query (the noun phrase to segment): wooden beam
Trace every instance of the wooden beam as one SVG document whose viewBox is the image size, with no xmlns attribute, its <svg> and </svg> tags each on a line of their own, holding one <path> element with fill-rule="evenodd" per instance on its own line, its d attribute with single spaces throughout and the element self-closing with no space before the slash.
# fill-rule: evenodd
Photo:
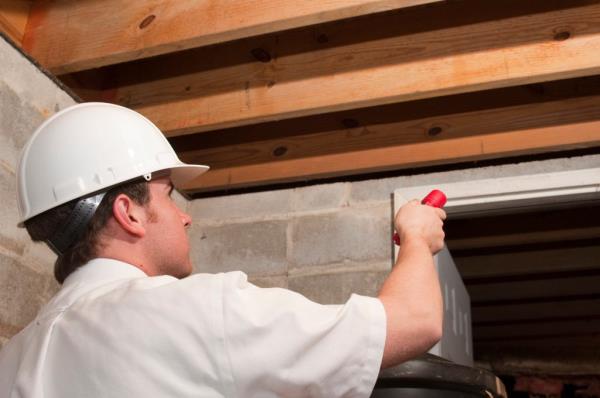
<svg viewBox="0 0 600 398">
<path fill-rule="evenodd" d="M 518 354 L 520 349 L 522 354 L 534 353 L 538 354 L 537 358 L 543 357 L 542 352 L 551 353 L 559 352 L 563 355 L 563 359 L 574 355 L 578 356 L 584 354 L 586 348 L 588 354 L 596 358 L 596 370 L 597 368 L 597 348 L 600 341 L 600 333 L 594 333 L 591 335 L 576 335 L 566 338 L 563 336 L 554 338 L 548 337 L 541 340 L 531 340 L 525 345 L 521 342 L 515 342 L 514 340 L 498 341 L 481 341 L 477 342 L 476 348 L 477 356 L 483 352 L 477 349 L 477 348 L 484 349 L 489 355 L 495 351 L 497 355 L 501 352 L 505 352 L 510 355 Z M 492 349 L 495 347 L 497 350 Z"/>
<path fill-rule="evenodd" d="M 488 302 L 506 300 L 518 300 L 535 299 L 547 297 L 576 296 L 574 295 L 596 294 L 600 296 L 600 269 L 598 269 L 588 275 L 576 276 L 569 277 L 567 273 L 563 278 L 558 277 L 547 279 L 542 278 L 537 280 L 511 281 L 505 282 L 474 284 L 467 283 L 467 289 L 471 298 L 472 303 Z"/>
<path fill-rule="evenodd" d="M 3 0 L 0 4 L 0 30 L 4 33 L 13 41 L 21 47 L 26 28 L 29 14 L 32 3 L 32 0 Z"/>
<path fill-rule="evenodd" d="M 484 306 L 472 307 L 472 319 L 475 324 L 485 322 L 509 322 L 517 320 L 535 320 L 549 318 L 566 314 L 573 317 L 596 316 L 600 316 L 600 299 L 581 299 L 583 300 L 538 302 L 532 303 L 533 302 L 510 305 Z"/>
<path fill-rule="evenodd" d="M 169 136 L 194 133 L 235 126 L 446 95 L 589 75 L 600 74 L 600 59 L 594 55 L 600 50 L 600 3 L 587 1 L 560 2 L 508 0 L 504 2 L 446 2 L 332 24 L 246 40 L 116 67 L 107 71 L 114 83 L 103 94 L 104 99 L 131 107 L 148 116 Z"/>
<path fill-rule="evenodd" d="M 437 0 L 317 0 L 299 2 L 291 0 L 224 1 L 216 0 L 201 1 L 189 0 L 138 0 L 124 3 L 120 0 L 86 1 L 71 0 L 59 2 L 40 2 L 33 10 L 34 22 L 27 31 L 25 42 L 26 49 L 47 68 L 58 74 L 93 68 L 182 50 L 331 21 L 441 1 Z"/>
<path fill-rule="evenodd" d="M 214 131 L 201 134 L 171 137 L 171 143 L 182 158 L 189 162 L 209 162 L 212 168 L 219 168 L 328 154 L 419 142 L 426 137 L 431 141 L 480 134 L 597 120 L 600 113 L 600 77 L 590 77 L 540 84 L 505 88 L 474 93 L 462 94 L 299 118 Z M 275 148 L 285 149 L 284 153 L 273 154 Z"/>
<path fill-rule="evenodd" d="M 552 230 L 529 232 L 518 232 L 488 236 L 452 239 L 448 244 L 450 249 L 459 249 L 486 248 L 503 246 L 520 245 L 548 242 L 560 242 L 599 238 L 600 236 L 600 227 L 582 227 L 580 228 L 568 228 L 557 230 Z"/>
<path fill-rule="evenodd" d="M 499 375 L 512 375 L 518 377 L 525 375 L 556 375 L 562 382 L 583 387 L 576 393 L 585 395 L 587 386 L 594 386 L 597 382 L 597 378 L 592 375 L 598 374 L 598 359 L 597 348 L 600 341 L 600 334 L 593 336 L 565 338 L 546 338 L 542 340 L 528 340 L 525 344 L 521 341 L 501 341 L 479 342 L 474 346 L 477 361 L 483 361 L 482 365 Z M 573 377 L 572 381 L 565 378 Z M 589 394 L 593 396 L 593 389 Z"/>
<path fill-rule="evenodd" d="M 600 95 L 591 95 L 580 98 L 556 97 L 550 96 L 548 102 L 535 102 L 541 100 L 522 93 L 531 90 L 521 87 L 504 90 L 396 104 L 391 106 L 271 123 L 174 138 L 170 141 L 184 161 L 195 163 L 209 163 L 214 169 L 303 158 L 400 145 L 440 141 L 483 134 L 521 130 L 538 127 L 567 124 L 597 120 L 600 115 Z M 600 79 L 586 80 L 591 83 L 600 83 Z M 505 101 L 509 96 L 514 104 Z M 430 113 L 424 118 L 424 112 Z"/>
<path fill-rule="evenodd" d="M 591 240 L 600 237 L 600 206 L 584 202 L 575 208 L 556 206 L 552 208 L 541 208 L 537 210 L 528 212 L 523 211 L 513 214 L 491 215 L 466 219 L 450 217 L 445 224 L 445 230 L 448 236 L 447 245 L 455 257 L 465 255 L 467 259 L 480 254 L 487 255 L 508 252 L 504 247 L 512 247 L 519 251 L 526 245 L 540 244 L 547 243 L 550 248 L 556 248 L 557 243 L 564 247 L 565 242 Z M 600 250 L 597 256 L 591 256 L 600 259 Z M 589 197 L 590 201 L 595 201 L 595 197 Z M 581 242 L 572 244 L 581 246 Z"/>
<path fill-rule="evenodd" d="M 303 134 L 264 140 L 250 128 L 248 134 L 257 136 L 258 141 L 219 146 L 219 141 L 208 143 L 216 146 L 179 153 L 184 161 L 208 164 L 215 168 L 186 187 L 193 192 L 234 188 L 244 186 L 346 175 L 428 165 L 555 150 L 596 146 L 600 144 L 600 124 L 597 120 L 600 113 L 600 96 L 593 95 L 579 98 L 559 98 L 555 101 L 514 106 L 506 106 L 496 103 L 497 108 L 393 122 L 389 114 L 415 116 L 409 106 L 399 105 L 386 109 L 380 119 L 382 123 L 363 125 L 361 117 L 344 122 L 334 117 L 322 127 L 335 130 L 311 134 Z M 301 128 L 317 130 L 321 124 L 313 125 L 308 121 L 300 121 L 296 130 L 285 128 L 292 123 L 280 122 L 267 128 L 275 135 L 292 130 L 292 134 L 306 132 Z M 473 98 L 450 98 L 448 103 L 470 104 L 491 105 L 484 96 L 478 95 Z M 198 142 L 194 143 L 182 137 L 175 140 L 175 147 L 180 149 L 191 145 L 202 146 L 202 135 L 198 135 Z M 345 128 L 342 123 L 359 123 Z M 415 108 L 427 109 L 427 104 L 421 104 Z M 448 105 L 450 111 L 457 110 L 456 106 Z M 365 122 L 377 121 L 377 117 L 369 121 L 365 115 Z M 436 107 L 443 105 L 436 99 Z M 225 140 L 232 137 L 224 135 Z"/>
<path fill-rule="evenodd" d="M 329 177 L 347 174 L 354 174 L 470 160 L 571 149 L 600 145 L 600 121 L 561 126 L 540 128 L 502 133 L 487 134 L 429 142 L 425 140 L 421 142 L 382 148 L 297 159 L 211 170 L 200 178 L 189 183 L 182 189 L 194 192 L 256 185 L 267 182 L 272 183 Z"/>
<path fill-rule="evenodd" d="M 594 269 L 600 269 L 600 245 L 582 247 L 572 247 L 541 250 L 515 251 L 486 255 L 464 256 L 466 257 L 456 256 L 455 261 L 462 278 L 466 280 L 477 278 L 488 278 L 508 276 L 536 274 L 548 272 L 576 271 Z"/>
<path fill-rule="evenodd" d="M 561 337 L 567 339 L 571 337 L 584 336 L 595 336 L 600 335 L 600 318 L 595 319 L 583 320 L 577 320 L 566 322 L 534 322 L 517 326 L 512 325 L 500 326 L 478 327 L 473 330 L 473 336 L 474 342 L 489 341 L 527 340 L 557 337 Z"/>
</svg>

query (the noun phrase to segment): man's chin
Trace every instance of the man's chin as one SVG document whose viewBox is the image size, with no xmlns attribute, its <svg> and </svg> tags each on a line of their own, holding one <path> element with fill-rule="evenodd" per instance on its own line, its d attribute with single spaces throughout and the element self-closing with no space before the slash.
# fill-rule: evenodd
<svg viewBox="0 0 600 398">
<path fill-rule="evenodd" d="M 188 261 L 184 267 L 181 267 L 180 271 L 178 275 L 174 275 L 176 278 L 181 279 L 190 276 L 193 272 L 193 268 L 191 264 L 192 263 Z"/>
<path fill-rule="evenodd" d="M 168 275 L 174 277 L 178 279 L 181 279 L 191 275 L 193 272 L 193 268 L 190 262 L 185 263 L 187 264 L 172 266 L 165 272 L 161 274 L 166 275 Z"/>
</svg>

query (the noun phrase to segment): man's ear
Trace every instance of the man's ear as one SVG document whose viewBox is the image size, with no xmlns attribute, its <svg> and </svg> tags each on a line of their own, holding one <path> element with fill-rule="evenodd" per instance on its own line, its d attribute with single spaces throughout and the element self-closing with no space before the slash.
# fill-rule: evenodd
<svg viewBox="0 0 600 398">
<path fill-rule="evenodd" d="M 146 217 L 145 219 L 146 212 L 143 206 L 136 203 L 125 194 L 119 194 L 115 199 L 113 203 L 112 210 L 113 216 L 118 224 L 128 233 L 137 237 L 143 237 L 145 234 L 145 225 Z"/>
</svg>

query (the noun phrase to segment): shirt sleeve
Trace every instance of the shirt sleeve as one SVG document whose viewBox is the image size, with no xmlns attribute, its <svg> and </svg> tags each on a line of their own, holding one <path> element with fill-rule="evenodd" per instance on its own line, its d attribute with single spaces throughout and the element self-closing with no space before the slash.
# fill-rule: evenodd
<svg viewBox="0 0 600 398">
<path fill-rule="evenodd" d="M 382 303 L 376 298 L 354 295 L 343 305 L 322 305 L 312 302 L 301 295 L 288 290 L 276 288 L 259 288 L 247 282 L 246 275 L 240 272 L 225 273 L 223 288 L 223 316 L 225 339 L 225 347 L 238 397 L 303 397 L 369 397 L 376 381 L 382 360 L 386 329 L 386 319 Z"/>
</svg>

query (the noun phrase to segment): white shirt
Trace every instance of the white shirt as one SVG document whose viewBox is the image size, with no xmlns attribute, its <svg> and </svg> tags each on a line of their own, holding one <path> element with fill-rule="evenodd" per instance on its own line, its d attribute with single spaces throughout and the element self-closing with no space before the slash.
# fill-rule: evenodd
<svg viewBox="0 0 600 398">
<path fill-rule="evenodd" d="M 139 397 L 328 397 L 369 397 L 379 372 L 385 339 L 386 321 L 383 307 L 379 299 L 353 295 L 345 305 L 319 305 L 291 291 L 277 288 L 262 289 L 248 283 L 246 275 L 240 272 L 216 274 L 196 274 L 180 280 L 169 276 L 149 277 L 132 265 L 109 259 L 95 259 L 70 275 L 60 291 L 40 312 L 35 320 L 9 342 L 0 353 L 0 398 Z"/>
</svg>

